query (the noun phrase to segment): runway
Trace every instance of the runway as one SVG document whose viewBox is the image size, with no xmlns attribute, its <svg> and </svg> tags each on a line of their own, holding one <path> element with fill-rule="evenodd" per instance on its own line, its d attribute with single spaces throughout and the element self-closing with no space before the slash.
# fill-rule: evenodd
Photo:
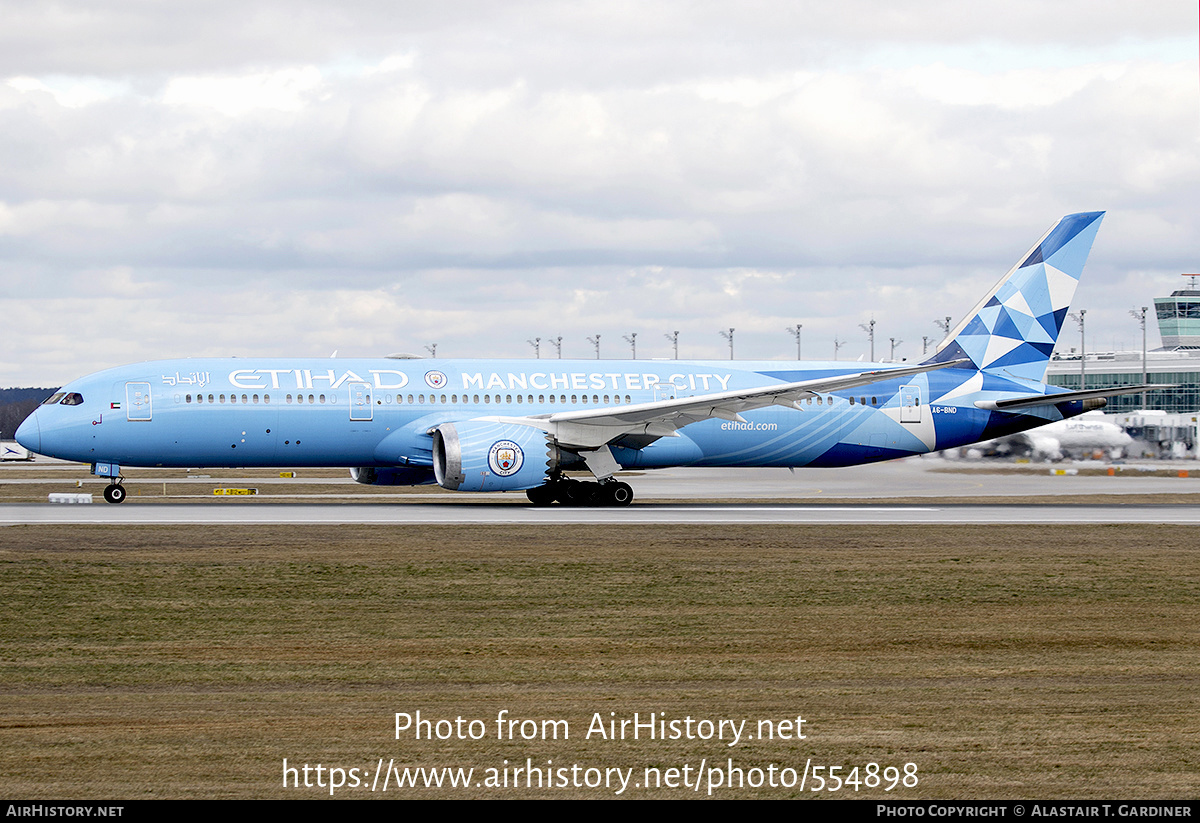
<svg viewBox="0 0 1200 823">
<path fill-rule="evenodd" d="M 460 494 L 428 488 L 362 487 L 340 474 L 335 478 L 308 476 L 287 479 L 257 477 L 243 482 L 263 489 L 259 498 L 212 498 L 214 484 L 236 484 L 236 478 L 179 477 L 162 479 L 162 498 L 131 497 L 117 507 L 103 502 L 99 494 L 105 481 L 84 476 L 82 489 L 74 486 L 81 469 L 64 465 L 62 491 L 92 491 L 95 501 L 91 506 L 24 501 L 0 504 L 0 526 L 27 524 L 159 525 L 164 524 L 371 524 L 390 525 L 481 524 L 603 524 L 612 525 L 780 523 L 785 524 L 1194 524 L 1200 522 L 1200 493 L 1192 505 L 1191 494 L 1200 488 L 1200 478 L 1179 476 L 1185 465 L 1166 472 L 1161 464 L 1122 467 L 1112 477 L 1095 468 L 1076 475 L 1052 475 L 1053 468 L 970 466 L 939 460 L 910 460 L 841 469 L 675 469 L 629 475 L 637 496 L 632 506 L 619 509 L 597 508 L 531 507 L 522 493 Z M 18 486 L 43 480 L 16 479 L 17 469 L 0 472 L 0 485 Z M 1169 495 L 1173 505 L 1157 505 L 1156 495 Z"/>
<path fill-rule="evenodd" d="M 200 506 L 186 505 L 0 505 L 0 525 L 41 524 L 140 525 L 190 524 L 217 525 L 328 525 L 347 524 L 408 525 L 589 524 L 622 525 L 692 524 L 1031 524 L 1200 524 L 1200 506 L 994 505 L 896 505 L 862 506 L 856 505 L 654 504 L 635 505 L 625 509 L 547 507 L 483 503 L 380 505 L 283 505 L 250 503 L 239 505 Z"/>
</svg>

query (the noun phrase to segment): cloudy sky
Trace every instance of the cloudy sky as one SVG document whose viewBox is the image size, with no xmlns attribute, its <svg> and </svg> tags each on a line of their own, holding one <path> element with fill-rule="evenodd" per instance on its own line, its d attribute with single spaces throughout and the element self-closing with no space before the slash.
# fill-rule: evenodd
<svg viewBox="0 0 1200 823">
<path fill-rule="evenodd" d="M 0 4 L 0 385 L 56 385 L 96 369 L 152 358 L 209 355 L 373 356 L 437 345 L 438 357 L 533 357 L 530 338 L 562 339 L 563 357 L 592 357 L 588 336 L 600 335 L 603 356 L 628 357 L 624 336 L 636 331 L 639 357 L 671 356 L 665 333 L 678 330 L 681 357 L 727 358 L 720 330 L 734 327 L 737 358 L 795 357 L 789 326 L 802 325 L 803 357 L 855 359 L 869 353 L 861 323 L 876 319 L 876 355 L 916 359 L 946 314 L 957 320 L 1063 213 L 1108 210 L 1075 304 L 1088 310 L 1088 348 L 1139 347 L 1140 330 L 1127 311 L 1182 285 L 1181 272 L 1200 271 L 1200 73 L 1195 2 L 1003 1 L 977 6 L 954 1 L 532 2 L 339 2 L 219 0 L 189 4 L 102 1 Z"/>
</svg>

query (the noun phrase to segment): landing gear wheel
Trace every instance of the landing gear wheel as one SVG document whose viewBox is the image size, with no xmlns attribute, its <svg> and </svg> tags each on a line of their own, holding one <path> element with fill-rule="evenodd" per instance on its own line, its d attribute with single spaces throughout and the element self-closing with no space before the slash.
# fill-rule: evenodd
<svg viewBox="0 0 1200 823">
<path fill-rule="evenodd" d="M 551 505 L 556 500 L 556 490 L 553 484 L 548 483 L 539 487 L 528 489 L 526 492 L 527 497 L 534 506 L 542 507 Z"/>
<path fill-rule="evenodd" d="M 561 504 L 569 506 L 580 506 L 587 505 L 591 502 L 593 495 L 593 487 L 597 484 L 571 479 L 565 479 L 559 483 L 556 492 L 556 498 Z"/>
<path fill-rule="evenodd" d="M 627 506 L 632 502 L 633 496 L 633 491 L 630 485 L 623 482 L 607 483 L 602 491 L 608 505 L 619 507 Z"/>
<path fill-rule="evenodd" d="M 114 483 L 107 486 L 104 490 L 103 495 L 106 501 L 111 504 L 118 504 L 124 502 L 127 496 L 126 490 L 119 484 Z"/>
</svg>

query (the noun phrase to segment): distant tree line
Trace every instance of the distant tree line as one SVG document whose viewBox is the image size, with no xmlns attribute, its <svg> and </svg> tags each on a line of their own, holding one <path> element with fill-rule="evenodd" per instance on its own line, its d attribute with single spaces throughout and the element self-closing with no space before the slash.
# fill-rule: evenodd
<svg viewBox="0 0 1200 823">
<path fill-rule="evenodd" d="M 0 440 L 12 440 L 19 425 L 41 402 L 55 392 L 56 388 L 41 388 L 29 387 L 0 389 Z"/>
</svg>

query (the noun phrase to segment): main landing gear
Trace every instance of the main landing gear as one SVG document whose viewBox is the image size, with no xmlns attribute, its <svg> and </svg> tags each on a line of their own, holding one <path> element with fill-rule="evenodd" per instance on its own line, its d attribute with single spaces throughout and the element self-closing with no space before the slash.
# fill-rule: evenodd
<svg viewBox="0 0 1200 823">
<path fill-rule="evenodd" d="M 611 478 L 604 482 L 583 481 L 559 476 L 550 478 L 547 483 L 539 487 L 527 490 L 526 494 L 531 503 L 536 506 L 547 506 L 556 501 L 565 506 L 604 506 L 617 507 L 630 505 L 633 498 L 633 491 L 630 485 Z"/>
<path fill-rule="evenodd" d="M 118 504 L 124 502 L 127 496 L 127 493 L 120 481 L 109 484 L 104 490 L 103 495 L 105 500 L 111 504 Z"/>
</svg>

